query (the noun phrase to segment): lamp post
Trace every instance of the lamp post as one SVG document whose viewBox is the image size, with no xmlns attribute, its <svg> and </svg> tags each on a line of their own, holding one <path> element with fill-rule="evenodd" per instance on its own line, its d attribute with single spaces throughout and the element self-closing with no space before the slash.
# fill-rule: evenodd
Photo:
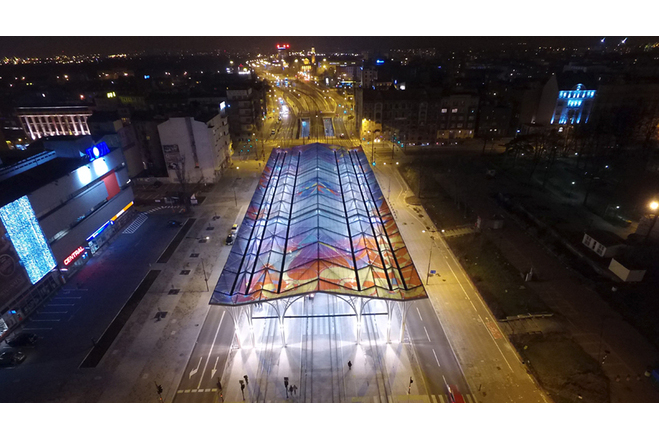
<svg viewBox="0 0 659 439">
<path fill-rule="evenodd" d="M 432 254 L 433 246 L 435 245 L 434 236 L 431 235 L 432 242 L 431 243 L 429 260 L 427 272 L 427 279 L 426 284 L 427 286 L 429 282 L 430 270 L 431 266 Z"/>
<path fill-rule="evenodd" d="M 646 242 L 651 233 L 654 227 L 657 220 L 657 216 L 658 214 L 657 210 L 659 209 L 659 202 L 655 201 L 652 201 L 649 205 L 650 210 L 654 213 L 654 215 L 651 224 L 647 233 L 644 239 Z"/>
</svg>

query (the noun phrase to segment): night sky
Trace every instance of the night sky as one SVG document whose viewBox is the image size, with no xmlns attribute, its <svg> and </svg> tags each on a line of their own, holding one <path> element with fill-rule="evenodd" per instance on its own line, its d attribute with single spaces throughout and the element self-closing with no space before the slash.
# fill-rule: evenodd
<svg viewBox="0 0 659 439">
<path fill-rule="evenodd" d="M 419 48 L 434 47 L 441 51 L 454 49 L 475 48 L 497 48 L 503 44 L 526 43 L 531 47 L 544 46 L 575 47 L 585 47 L 598 44 L 602 36 L 586 37 L 448 37 L 351 37 L 347 36 L 281 37 L 255 37 L 243 36 L 221 37 L 123 37 L 0 37 L 0 56 L 38 57 L 51 56 L 59 54 L 73 55 L 98 53 L 102 54 L 125 53 L 145 50 L 154 52 L 187 50 L 198 51 L 227 50 L 250 50 L 266 52 L 273 52 L 276 42 L 286 42 L 291 44 L 291 50 L 306 49 L 313 46 L 320 52 L 328 52 L 340 50 L 355 51 L 372 49 Z M 634 45 L 658 40 L 656 37 L 630 37 L 627 44 Z M 607 43 L 614 44 L 620 41 L 623 37 L 607 37 Z"/>
</svg>

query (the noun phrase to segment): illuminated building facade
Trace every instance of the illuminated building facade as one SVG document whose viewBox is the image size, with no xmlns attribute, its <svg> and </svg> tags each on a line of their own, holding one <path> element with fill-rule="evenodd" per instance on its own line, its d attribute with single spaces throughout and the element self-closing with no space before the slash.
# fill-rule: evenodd
<svg viewBox="0 0 659 439">
<path fill-rule="evenodd" d="M 113 234 L 129 221 L 132 215 L 133 194 L 121 148 L 111 148 L 104 142 L 95 143 L 90 136 L 77 137 L 59 137 L 41 140 L 45 151 L 0 169 L 0 339 L 8 329 L 18 324 L 90 258 Z"/>
<path fill-rule="evenodd" d="M 80 106 L 69 106 L 65 107 L 20 107 L 15 110 L 26 134 L 34 140 L 45 137 L 72 135 L 74 136 L 89 135 L 90 131 L 87 121 L 92 112 L 88 107 Z"/>
<path fill-rule="evenodd" d="M 543 88 L 537 112 L 537 117 L 531 122 L 545 127 L 552 126 L 577 125 L 589 122 L 591 113 L 597 94 L 597 88 L 596 83 L 590 75 L 580 72 L 564 72 L 559 75 L 552 75 Z"/>
</svg>

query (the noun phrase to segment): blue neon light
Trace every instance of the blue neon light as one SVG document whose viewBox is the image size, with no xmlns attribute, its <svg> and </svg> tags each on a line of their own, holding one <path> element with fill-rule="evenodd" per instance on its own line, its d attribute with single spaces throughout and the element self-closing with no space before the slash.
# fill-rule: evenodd
<svg viewBox="0 0 659 439">
<path fill-rule="evenodd" d="M 110 225 L 114 224 L 114 222 L 110 220 L 111 221 L 108 221 L 104 224 L 96 231 L 85 240 L 90 241 L 97 237 L 100 233 L 101 233 Z"/>
<path fill-rule="evenodd" d="M 103 156 L 107 155 L 110 151 L 108 146 L 105 142 L 101 142 L 87 149 L 86 152 L 90 159 L 91 162 Z"/>
<path fill-rule="evenodd" d="M 385 61 L 383 60 L 378 59 L 377 61 L 376 59 L 376 64 L 381 65 L 382 63 L 383 65 Z"/>
<path fill-rule="evenodd" d="M 150 75 L 144 75 L 144 79 L 150 79 Z"/>
<path fill-rule="evenodd" d="M 32 284 L 36 283 L 56 266 L 56 262 L 44 236 L 27 196 L 24 196 L 0 208 L 0 218 L 6 229 L 12 243 L 25 269 Z"/>
</svg>

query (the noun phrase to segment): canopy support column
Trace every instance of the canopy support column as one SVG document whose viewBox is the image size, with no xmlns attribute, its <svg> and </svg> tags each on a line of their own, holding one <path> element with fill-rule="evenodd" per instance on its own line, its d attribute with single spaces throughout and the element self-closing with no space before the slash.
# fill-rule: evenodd
<svg viewBox="0 0 659 439">
<path fill-rule="evenodd" d="M 240 318 L 242 314 L 242 310 L 237 307 L 233 306 L 228 306 L 228 312 L 231 317 L 234 324 L 234 336 L 238 349 L 242 348 L 239 334 L 239 330 Z"/>
<path fill-rule="evenodd" d="M 404 335 L 406 320 L 406 315 L 408 310 L 410 306 L 410 303 L 406 301 L 402 302 L 400 302 L 401 314 L 401 322 L 400 339 L 400 343 L 404 343 Z"/>
</svg>

